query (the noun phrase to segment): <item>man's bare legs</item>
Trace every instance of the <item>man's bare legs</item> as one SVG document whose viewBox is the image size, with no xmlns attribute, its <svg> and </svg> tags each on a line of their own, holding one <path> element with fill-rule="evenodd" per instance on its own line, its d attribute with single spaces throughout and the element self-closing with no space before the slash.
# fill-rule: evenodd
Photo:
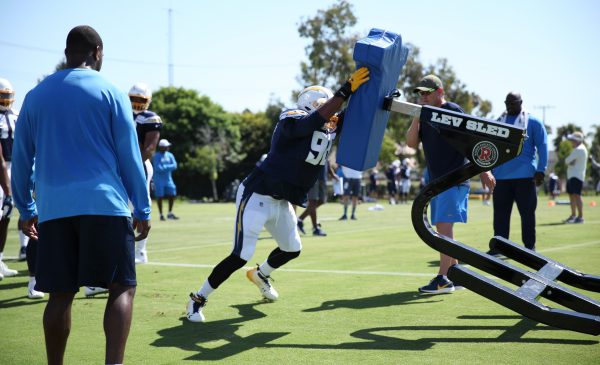
<svg viewBox="0 0 600 365">
<path fill-rule="evenodd" d="M 45 337 L 48 365 L 58 365 L 63 364 L 64 355 L 66 347 L 67 340 L 70 333 L 71 325 L 71 312 L 72 304 L 75 293 L 56 292 L 49 295 L 49 300 L 46 306 L 43 317 L 43 324 Z"/>
<path fill-rule="evenodd" d="M 440 265 L 438 275 L 447 275 L 448 270 L 453 264 L 458 264 L 458 260 L 451 257 L 440 252 Z M 454 239 L 453 232 L 453 223 L 443 222 L 437 222 L 436 225 L 436 230 L 439 234 L 449 238 Z"/>
<path fill-rule="evenodd" d="M 126 344 L 129 333 L 132 320 L 133 302 L 136 288 L 132 286 L 125 286 L 114 283 L 108 286 L 109 294 L 105 310 L 104 321 L 104 328 L 106 339 L 106 364 L 121 364 L 123 363 Z"/>
</svg>

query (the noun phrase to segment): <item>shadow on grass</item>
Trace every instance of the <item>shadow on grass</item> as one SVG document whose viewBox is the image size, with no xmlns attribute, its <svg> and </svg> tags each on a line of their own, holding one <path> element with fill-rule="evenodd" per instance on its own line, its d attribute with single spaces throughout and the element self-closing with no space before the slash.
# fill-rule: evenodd
<svg viewBox="0 0 600 365">
<path fill-rule="evenodd" d="M 190 357 L 185 360 L 221 360 L 258 347 L 265 347 L 267 343 L 289 334 L 289 332 L 268 332 L 256 333 L 246 337 L 241 336 L 235 333 L 245 322 L 266 317 L 264 313 L 258 311 L 255 307 L 266 303 L 261 301 L 255 303 L 231 306 L 239 311 L 239 317 L 235 318 L 202 323 L 193 323 L 182 317 L 182 324 L 177 326 L 158 331 L 161 337 L 150 345 L 160 347 L 175 347 L 184 350 L 198 352 Z M 211 346 L 215 341 L 219 341 L 218 347 Z M 220 344 L 223 340 L 226 344 Z"/>
<path fill-rule="evenodd" d="M 336 344 L 266 344 L 265 348 L 290 348 L 313 349 L 342 350 L 387 350 L 420 351 L 427 350 L 440 343 L 512 343 L 590 345 L 597 345 L 600 341 L 592 340 L 575 340 L 556 338 L 523 338 L 525 334 L 531 331 L 556 331 L 557 329 L 544 326 L 536 327 L 537 323 L 528 319 L 524 319 L 512 326 L 481 325 L 481 320 L 487 317 L 473 318 L 478 320 L 478 325 L 452 326 L 403 326 L 377 327 L 359 330 L 349 334 L 360 341 L 347 342 Z M 475 331 L 479 333 L 472 337 L 451 337 L 451 334 L 460 331 Z M 482 331 L 503 331 L 499 336 L 486 338 L 478 335 Z M 423 337 L 417 339 L 403 339 L 398 332 L 405 332 L 407 337 L 413 338 L 423 332 Z M 424 337 L 433 333 L 438 336 L 432 337 Z M 450 332 L 447 336 L 443 336 L 446 332 Z"/>
<path fill-rule="evenodd" d="M 0 310 L 6 308 L 25 306 L 34 305 L 42 303 L 44 304 L 47 303 L 47 299 L 30 299 L 26 296 L 20 296 L 22 297 L 8 298 L 10 299 L 0 300 Z"/>
<path fill-rule="evenodd" d="M 537 226 L 561 226 L 566 224 L 563 222 L 550 222 L 552 223 L 547 223 L 537 224 Z"/>
<path fill-rule="evenodd" d="M 325 344 L 321 343 L 310 344 L 270 343 L 291 333 L 289 332 L 261 332 L 242 337 L 236 333 L 245 322 L 265 317 L 264 313 L 258 311 L 255 307 L 265 302 L 258 302 L 250 304 L 231 306 L 239 310 L 239 317 L 211 322 L 192 323 L 181 317 L 182 324 L 174 327 L 158 331 L 159 338 L 151 344 L 157 347 L 173 347 L 196 353 L 184 360 L 221 360 L 257 348 L 281 348 L 329 350 L 382 350 L 421 351 L 430 349 L 438 343 L 521 343 L 542 344 L 597 345 L 600 341 L 553 338 L 528 338 L 524 336 L 531 332 L 563 331 L 544 325 L 539 325 L 535 322 L 517 315 L 473 316 L 459 316 L 458 319 L 473 324 L 440 326 L 435 325 L 421 326 L 392 326 L 368 328 L 349 333 L 355 340 L 347 342 Z M 304 312 L 314 312 L 339 308 L 362 309 L 418 303 L 414 300 L 427 298 L 412 292 L 406 292 L 349 300 L 341 300 L 325 302 L 319 307 L 304 310 Z M 513 325 L 486 325 L 487 320 L 519 320 Z M 488 334 L 493 331 L 501 333 L 495 337 L 481 337 L 482 331 Z M 466 336 L 456 336 L 463 332 Z M 473 332 L 469 338 L 469 331 Z"/>
<path fill-rule="evenodd" d="M 323 302 L 319 307 L 309 308 L 302 311 L 305 312 L 315 312 L 327 310 L 331 310 L 340 308 L 361 309 L 367 309 L 409 304 L 418 304 L 438 302 L 442 301 L 441 299 L 433 300 L 434 296 L 424 296 L 415 291 L 410 292 L 406 292 L 387 294 L 369 297 L 350 299 L 342 299 Z"/>
</svg>

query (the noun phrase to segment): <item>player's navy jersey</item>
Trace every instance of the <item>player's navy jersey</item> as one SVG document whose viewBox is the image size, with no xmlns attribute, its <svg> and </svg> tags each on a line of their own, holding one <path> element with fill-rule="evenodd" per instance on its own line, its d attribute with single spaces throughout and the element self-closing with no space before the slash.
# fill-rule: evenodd
<svg viewBox="0 0 600 365">
<path fill-rule="evenodd" d="M 421 122 L 419 130 L 419 135 L 424 147 L 425 157 L 431 180 L 433 180 L 457 168 L 462 166 L 468 162 L 466 158 L 445 140 L 441 136 L 438 130 L 428 122 Z M 458 105 L 451 102 L 445 102 L 441 108 L 463 113 L 465 111 Z M 466 182 L 462 184 L 468 184 L 468 180 Z"/>
<path fill-rule="evenodd" d="M 266 158 L 259 166 L 244 182 L 245 187 L 250 190 L 261 194 L 273 196 L 275 198 L 287 200 L 294 204 L 303 205 L 306 200 L 306 194 L 314 184 L 319 174 L 323 174 L 323 169 L 338 130 L 330 131 L 323 127 L 326 121 L 321 115 L 316 112 L 309 114 L 305 111 L 296 109 L 290 109 L 282 112 L 272 136 L 271 148 Z"/>
<path fill-rule="evenodd" d="M 138 138 L 139 145 L 142 147 L 144 145 L 145 137 L 148 132 L 155 131 L 159 131 L 162 127 L 162 122 L 160 117 L 155 113 L 151 111 L 147 110 L 137 114 L 134 113 L 134 120 L 136 123 L 136 130 Z"/>
<path fill-rule="evenodd" d="M 15 123 L 18 117 L 19 116 L 10 109 L 6 111 L 0 112 L 0 142 L 4 159 L 6 161 L 11 161 L 12 157 L 12 148 L 14 139 L 14 135 Z"/>
</svg>

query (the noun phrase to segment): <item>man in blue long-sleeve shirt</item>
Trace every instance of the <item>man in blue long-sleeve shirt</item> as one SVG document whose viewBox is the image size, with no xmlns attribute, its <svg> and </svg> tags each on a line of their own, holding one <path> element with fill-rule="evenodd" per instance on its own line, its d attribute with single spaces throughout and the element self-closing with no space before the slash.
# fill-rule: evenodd
<svg viewBox="0 0 600 365">
<path fill-rule="evenodd" d="M 543 184 L 548 157 L 547 132 L 542 122 L 528 113 L 522 106 L 522 99 L 520 93 L 510 92 L 505 99 L 506 110 L 498 120 L 508 124 L 522 127 L 526 129 L 527 137 L 524 141 L 521 154 L 514 159 L 509 161 L 494 169 L 493 173 L 498 183 L 493 193 L 494 221 L 494 234 L 508 239 L 510 230 L 510 220 L 513 204 L 516 202 L 521 218 L 522 241 L 527 249 L 535 250 L 536 236 L 535 224 L 536 226 L 535 213 L 537 205 L 537 195 L 536 186 Z M 489 254 L 498 255 L 498 253 L 490 250 Z"/>
<path fill-rule="evenodd" d="M 163 213 L 162 202 L 165 197 L 168 199 L 168 211 L 167 218 L 175 220 L 179 218 L 172 212 L 175 198 L 177 194 L 175 184 L 172 177 L 172 172 L 177 169 L 177 162 L 173 154 L 169 150 L 171 143 L 165 139 L 161 139 L 158 144 L 158 152 L 155 153 L 152 158 L 152 162 L 154 169 L 154 173 L 153 177 L 154 181 L 154 188 L 161 221 L 165 220 Z"/>
<path fill-rule="evenodd" d="M 47 77 L 26 95 L 16 128 L 13 155 L 12 189 L 15 203 L 20 213 L 24 233 L 38 241 L 35 290 L 51 293 L 43 317 L 48 363 L 62 363 L 71 325 L 71 309 L 74 296 L 81 286 L 101 286 L 109 289 L 104 320 L 107 364 L 123 363 L 125 347 L 131 324 L 136 281 L 134 257 L 134 228 L 138 229 L 136 240 L 145 238 L 150 228 L 150 204 L 129 100 L 119 89 L 100 75 L 103 55 L 103 42 L 97 32 L 89 26 L 79 26 L 72 29 L 67 36 L 65 54 L 68 68 Z M 133 201 L 133 221 L 127 200 Z M 32 193 L 35 184 L 35 201 Z"/>
</svg>

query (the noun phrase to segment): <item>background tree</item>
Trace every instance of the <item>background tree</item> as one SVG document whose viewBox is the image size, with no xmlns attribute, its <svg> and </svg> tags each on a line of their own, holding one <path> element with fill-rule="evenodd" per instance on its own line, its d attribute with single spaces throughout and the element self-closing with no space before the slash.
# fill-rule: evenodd
<svg viewBox="0 0 600 365">
<path fill-rule="evenodd" d="M 581 127 L 578 126 L 572 123 L 569 123 L 565 125 L 557 128 L 555 137 L 553 140 L 553 144 L 555 151 L 558 151 L 561 144 L 566 138 L 567 136 L 568 135 L 576 131 L 582 131 Z"/>
<path fill-rule="evenodd" d="M 593 125 L 594 131 L 590 133 L 591 143 L 589 152 L 590 156 L 593 156 L 596 161 L 600 161 L 600 125 Z M 596 185 L 600 179 L 600 170 L 593 168 L 589 168 L 590 174 L 594 181 Z"/>
<path fill-rule="evenodd" d="M 358 39 L 358 34 L 350 32 L 350 28 L 356 24 L 357 19 L 352 10 L 352 5 L 344 0 L 339 0 L 326 10 L 318 10 L 316 15 L 311 18 L 303 19 L 298 26 L 298 31 L 301 38 L 307 38 L 310 42 L 304 49 L 309 60 L 301 62 L 298 81 L 302 88 L 312 85 L 321 85 L 333 89 L 337 88 L 354 70 L 354 62 L 352 58 L 353 47 Z M 293 96 L 297 95 L 296 91 Z"/>
<path fill-rule="evenodd" d="M 555 174 L 561 179 L 565 180 L 567 176 L 567 166 L 565 163 L 565 158 L 570 154 L 573 149 L 571 143 L 567 140 L 562 140 L 556 149 L 557 161 L 554 170 Z"/>
<path fill-rule="evenodd" d="M 173 145 L 171 149 L 173 153 L 180 161 L 180 165 L 174 174 L 183 196 L 198 197 L 203 196 L 207 189 L 204 185 L 197 182 L 203 177 L 208 179 L 213 199 L 218 200 L 218 192 L 217 182 L 220 173 L 229 167 L 237 165 L 245 156 L 241 149 L 240 122 L 239 115 L 225 112 L 221 106 L 213 102 L 206 96 L 201 96 L 194 90 L 171 87 L 166 87 L 160 89 L 153 94 L 151 109 L 160 115 L 164 123 L 161 138 L 169 139 Z M 221 187 L 228 183 L 221 181 Z"/>
</svg>

